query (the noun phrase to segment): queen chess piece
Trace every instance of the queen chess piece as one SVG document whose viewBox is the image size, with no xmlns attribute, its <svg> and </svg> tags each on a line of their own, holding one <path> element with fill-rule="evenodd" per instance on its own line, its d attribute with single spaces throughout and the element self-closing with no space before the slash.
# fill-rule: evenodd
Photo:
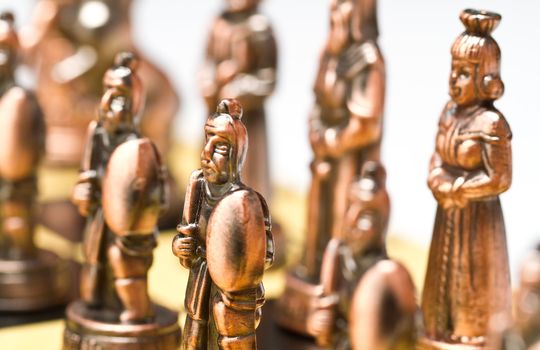
<svg viewBox="0 0 540 350">
<path fill-rule="evenodd" d="M 494 101 L 501 97 L 504 89 L 500 74 L 500 48 L 490 34 L 501 21 L 501 16 L 491 12 L 467 9 L 461 13 L 460 18 L 466 30 L 457 38 L 452 47 L 452 64 L 449 85 L 451 99 L 445 107 L 440 117 L 434 153 L 430 163 L 428 184 L 438 204 L 429 256 L 422 302 L 424 329 L 419 345 L 421 349 L 485 349 L 489 330 L 489 320 L 496 314 L 511 318 L 511 293 L 505 228 L 499 196 L 510 187 L 512 177 L 511 130 L 503 115 L 494 106 Z"/>
<path fill-rule="evenodd" d="M 34 94 L 18 85 L 15 80 L 15 71 L 18 59 L 19 45 L 17 34 L 14 28 L 14 16 L 8 12 L 2 12 L 0 16 L 0 100 L 0 311 L 9 311 L 26 312 L 42 310 L 67 302 L 69 276 L 66 264 L 51 252 L 37 248 L 34 241 L 36 221 L 36 199 L 38 192 L 37 169 L 42 158 L 45 139 L 45 125 L 42 112 Z"/>
<path fill-rule="evenodd" d="M 208 118 L 205 127 L 205 143 L 201 156 L 201 169 L 192 172 L 188 186 L 182 220 L 178 228 L 179 234 L 174 238 L 172 248 L 183 267 L 189 269 L 189 278 L 186 290 L 185 305 L 187 313 L 184 329 L 183 346 L 184 350 L 229 349 L 249 350 L 257 348 L 256 328 L 259 324 L 265 299 L 262 281 L 264 271 L 273 263 L 274 251 L 270 215 L 265 200 L 260 194 L 244 184 L 241 179 L 242 167 L 247 154 L 248 142 L 247 130 L 241 120 L 243 112 L 240 104 L 235 100 L 226 99 L 220 102 L 215 113 Z"/>
<path fill-rule="evenodd" d="M 324 251 L 331 238 L 339 238 L 343 231 L 345 213 L 348 207 L 348 191 L 352 183 L 360 174 L 363 164 L 368 160 L 376 161 L 380 160 L 380 148 L 382 136 L 382 119 L 385 90 L 385 65 L 377 43 L 378 32 L 375 0 L 352 0 L 340 1 L 334 0 L 331 4 L 331 22 L 328 40 L 321 56 L 319 69 L 314 87 L 316 102 L 310 117 L 310 140 L 314 155 L 311 166 L 312 176 L 308 205 L 307 230 L 303 258 L 287 275 L 285 292 L 278 302 L 280 310 L 276 320 L 282 327 L 308 336 L 307 326 L 308 310 L 319 294 L 320 274 Z"/>
</svg>

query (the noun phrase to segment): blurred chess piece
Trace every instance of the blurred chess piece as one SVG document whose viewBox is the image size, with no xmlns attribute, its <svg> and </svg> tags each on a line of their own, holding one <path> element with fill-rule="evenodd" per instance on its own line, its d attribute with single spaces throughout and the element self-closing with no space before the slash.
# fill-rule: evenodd
<svg viewBox="0 0 540 350">
<path fill-rule="evenodd" d="M 493 336 L 490 340 L 490 350 L 536 350 L 540 349 L 540 245 L 537 245 L 535 251 L 526 258 L 521 267 L 520 276 L 520 284 L 516 296 L 516 318 L 512 325 L 511 320 L 503 319 L 509 315 L 497 315 L 492 318 L 491 322 Z"/>
<path fill-rule="evenodd" d="M 246 128 L 242 122 L 242 108 L 238 101 L 226 99 L 220 102 L 215 113 L 208 118 L 205 127 L 205 143 L 201 156 L 201 169 L 193 171 L 188 185 L 182 221 L 178 228 L 179 234 L 174 238 L 172 248 L 182 265 L 190 271 L 185 300 L 187 314 L 184 328 L 183 349 L 234 349 L 249 350 L 258 348 L 255 331 L 259 324 L 265 299 L 262 281 L 264 270 L 271 266 L 274 252 L 270 216 L 265 200 L 260 194 L 244 184 L 241 179 L 241 172 L 248 149 L 248 136 Z"/>
<path fill-rule="evenodd" d="M 407 270 L 398 263 L 388 259 L 386 254 L 385 241 L 390 205 L 385 186 L 385 170 L 379 163 L 370 161 L 364 164 L 361 178 L 352 184 L 349 193 L 349 205 L 344 220 L 344 231 L 340 237 L 331 238 L 325 251 L 321 271 L 320 295 L 313 305 L 308 317 L 308 331 L 322 347 L 336 349 L 409 349 L 414 348 L 416 303 L 414 286 Z"/>
<path fill-rule="evenodd" d="M 132 0 L 39 0 L 35 7 L 33 19 L 30 26 L 24 29 L 22 37 L 26 60 L 37 72 L 37 94 L 43 108 L 47 125 L 47 162 L 59 165 L 77 166 L 83 153 L 86 129 L 93 119 L 102 94 L 101 80 L 105 72 L 111 65 L 117 52 L 126 51 L 136 52 L 140 60 L 139 74 L 146 88 L 147 94 L 146 105 L 141 116 L 141 135 L 151 138 L 166 159 L 171 142 L 172 121 L 178 110 L 178 97 L 167 77 L 158 68 L 135 49 L 133 40 L 130 16 Z"/>
<path fill-rule="evenodd" d="M 162 307 L 152 304 L 148 296 L 147 275 L 152 262 L 152 251 L 156 244 L 157 220 L 160 212 L 166 203 L 165 172 L 156 146 L 147 139 L 139 139 L 138 122 L 144 100 L 144 94 L 142 84 L 137 74 L 138 62 L 131 53 L 121 53 L 116 56 L 115 65 L 106 72 L 103 79 L 104 93 L 101 101 L 97 120 L 90 124 L 79 180 L 73 191 L 73 200 L 87 220 L 84 244 L 84 261 L 81 277 L 81 300 L 71 303 L 67 310 L 67 324 L 64 336 L 64 349 L 79 349 L 91 343 L 103 349 L 117 349 L 120 344 L 124 344 L 122 349 L 177 349 L 180 341 L 180 331 L 177 324 L 177 314 Z"/>
<path fill-rule="evenodd" d="M 501 16 L 491 12 L 467 9 L 461 13 L 460 18 L 466 29 L 456 40 L 452 47 L 452 64 L 449 86 L 451 99 L 441 113 L 434 154 L 431 160 L 428 184 L 438 203 L 422 302 L 424 332 L 420 347 L 426 349 L 483 349 L 486 344 L 490 318 L 496 314 L 511 317 L 511 293 L 505 228 L 499 196 L 510 187 L 512 176 L 511 131 L 504 117 L 494 106 L 494 101 L 501 97 L 504 89 L 500 74 L 500 48 L 490 34 L 501 21 Z"/>
<path fill-rule="evenodd" d="M 157 221 L 165 196 L 165 176 L 158 151 L 151 141 L 145 138 L 128 140 L 115 148 L 108 162 L 102 183 L 102 210 L 101 223 L 104 235 L 100 247 L 100 261 L 103 269 L 95 271 L 97 275 L 87 274 L 83 275 L 81 286 L 82 299 L 69 304 L 66 313 L 67 320 L 64 335 L 64 349 L 80 349 L 88 346 L 105 350 L 123 349 L 128 350 L 152 349 L 177 350 L 180 344 L 181 335 L 176 313 L 151 302 L 148 292 L 147 274 L 153 259 L 152 251 L 156 245 Z M 97 242 L 89 236 L 85 248 L 90 248 L 89 244 Z M 96 292 L 89 289 L 97 288 Z"/>
<path fill-rule="evenodd" d="M 33 93 L 17 85 L 15 78 L 15 70 L 18 62 L 19 46 L 18 38 L 14 28 L 14 16 L 8 12 L 2 12 L 0 16 L 0 311 L 34 311 L 61 304 L 67 301 L 67 291 L 68 277 L 66 267 L 55 254 L 37 248 L 34 241 L 36 214 L 36 199 L 38 192 L 37 169 L 42 158 L 45 139 L 45 126 L 41 109 Z"/>
<path fill-rule="evenodd" d="M 212 112 L 217 104 L 224 98 L 234 98 L 243 106 L 245 118 L 243 120 L 250 136 L 250 148 L 242 173 L 243 182 L 260 193 L 271 204 L 271 190 L 272 184 L 270 179 L 266 114 L 264 106 L 266 99 L 274 92 L 277 75 L 277 47 L 269 19 L 258 11 L 260 0 L 244 0 L 236 1 L 226 0 L 226 8 L 213 22 L 207 45 L 205 62 L 200 75 L 200 84 L 208 113 Z M 273 219 L 273 232 L 276 245 L 276 257 L 275 266 L 282 265 L 286 259 L 285 236 L 278 222 Z"/>
<path fill-rule="evenodd" d="M 349 205 L 348 191 L 352 182 L 359 176 L 363 165 L 367 160 L 379 161 L 382 133 L 382 119 L 385 90 L 385 65 L 377 43 L 378 32 L 375 0 L 333 0 L 331 7 L 331 30 L 321 57 L 319 70 L 314 87 L 316 100 L 310 119 L 310 140 L 314 155 L 314 159 L 311 165 L 312 177 L 308 206 L 307 230 L 303 259 L 288 273 L 285 292 L 279 302 L 280 312 L 277 320 L 280 325 L 296 332 L 307 334 L 307 313 L 318 292 L 319 279 L 324 250 L 331 238 L 339 238 L 344 228 L 345 213 Z"/>
</svg>

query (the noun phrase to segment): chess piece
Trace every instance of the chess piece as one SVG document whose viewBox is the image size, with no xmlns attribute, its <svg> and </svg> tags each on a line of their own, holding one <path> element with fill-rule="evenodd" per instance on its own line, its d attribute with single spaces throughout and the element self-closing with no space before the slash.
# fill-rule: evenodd
<svg viewBox="0 0 540 350">
<path fill-rule="evenodd" d="M 414 317 L 416 310 L 414 294 L 414 286 L 407 270 L 398 263 L 388 259 L 385 246 L 385 239 L 390 207 L 389 199 L 385 187 L 385 175 L 384 168 L 376 162 L 369 161 L 364 164 L 360 180 L 352 184 L 349 193 L 349 207 L 346 212 L 344 222 L 344 231 L 340 238 L 332 238 L 325 251 L 321 271 L 320 295 L 313 305 L 308 317 L 308 331 L 321 347 L 336 349 L 409 349 L 414 347 Z"/>
<path fill-rule="evenodd" d="M 503 85 L 500 75 L 500 49 L 491 34 L 500 21 L 501 16 L 491 12 L 467 9 L 461 13 L 460 18 L 466 29 L 456 40 L 452 47 L 452 66 L 449 82 L 450 100 L 441 113 L 436 141 L 435 151 L 431 159 L 428 184 L 438 204 L 426 275 L 422 306 L 425 330 L 421 345 L 423 349 L 480 349 L 485 346 L 489 320 L 495 314 L 511 315 L 511 294 L 505 229 L 499 195 L 510 187 L 512 175 L 511 166 L 511 131 L 503 115 L 492 104 L 503 95 Z"/>
<path fill-rule="evenodd" d="M 261 308 L 265 300 L 262 279 L 264 271 L 273 263 L 273 244 L 270 215 L 264 197 L 242 183 L 241 173 L 248 146 L 248 138 L 246 128 L 242 122 L 242 107 L 237 101 L 227 99 L 220 102 L 215 113 L 208 118 L 205 127 L 205 143 L 201 156 L 201 169 L 192 172 L 187 189 L 183 217 L 173 244 L 173 253 L 179 258 L 182 265 L 190 271 L 185 300 L 187 315 L 184 329 L 183 350 L 206 349 L 257 349 L 255 331 L 261 319 Z"/>
<path fill-rule="evenodd" d="M 283 327 L 307 335 L 306 323 L 307 311 L 316 295 L 324 249 L 331 238 L 339 238 L 343 231 L 343 222 L 348 205 L 348 190 L 355 178 L 359 176 L 363 164 L 369 160 L 379 161 L 382 132 L 382 118 L 385 88 L 385 69 L 383 59 L 376 42 L 378 35 L 375 0 L 334 0 L 331 6 L 331 28 L 327 43 L 321 57 L 319 70 L 315 84 L 316 103 L 310 118 L 310 141 L 315 156 L 311 165 L 312 181 L 309 196 L 306 243 L 302 260 L 287 276 L 286 289 L 279 303 L 281 310 L 277 320 Z"/>
<path fill-rule="evenodd" d="M 14 16 L 8 12 L 2 12 L 0 16 L 0 192 L 0 311 L 34 311 L 57 305 L 67 301 L 67 268 L 54 253 L 37 248 L 34 242 L 36 197 L 38 193 L 37 169 L 42 157 L 42 152 L 45 139 L 45 128 L 42 111 L 33 93 L 17 85 L 14 74 L 16 70 L 19 47 L 18 38 L 14 28 Z"/>
<path fill-rule="evenodd" d="M 257 10 L 261 0 L 246 0 L 236 1 L 226 0 L 226 8 L 213 22 L 207 45 L 205 62 L 200 75 L 200 84 L 208 113 L 212 112 L 222 98 L 234 98 L 242 105 L 245 117 L 243 121 L 250 136 L 250 151 L 247 156 L 242 173 L 243 182 L 261 194 L 271 204 L 271 185 L 269 168 L 268 143 L 266 125 L 265 101 L 274 91 L 277 75 L 277 47 L 269 19 Z M 279 223 L 273 219 L 273 235 L 276 246 L 275 266 L 280 266 L 286 262 L 285 236 Z"/>
<path fill-rule="evenodd" d="M 540 302 L 540 261 L 540 244 L 533 253 L 527 257 L 521 267 L 520 276 L 520 285 L 516 294 L 516 319 L 512 327 L 511 321 L 502 319 L 499 315 L 495 316 L 491 321 L 492 328 L 494 335 L 490 341 L 490 350 L 536 350 L 540 349 Z M 509 324 L 511 325 L 505 329 L 501 328 Z"/>
<path fill-rule="evenodd" d="M 67 318 L 64 336 L 64 350 L 80 349 L 125 350 L 156 349 L 175 350 L 180 346 L 180 332 L 176 313 L 157 305 L 153 305 L 148 294 L 147 274 L 152 262 L 152 251 L 156 244 L 157 220 L 165 198 L 165 175 L 157 149 L 150 140 L 145 138 L 127 140 L 115 148 L 107 164 L 102 181 L 102 201 L 100 222 L 93 221 L 94 226 L 100 224 L 102 237 L 96 237 L 97 231 L 90 231 L 94 236 L 87 239 L 85 247 L 87 251 L 91 248 L 97 248 L 102 269 L 93 271 L 96 275 L 84 274 L 81 286 L 83 299 L 70 304 L 66 312 Z M 88 298 L 91 286 L 98 289 L 91 293 L 92 299 Z M 92 283 L 88 283 L 91 278 L 97 279 Z"/>
<path fill-rule="evenodd" d="M 105 72 L 111 65 L 117 52 L 124 51 L 136 52 L 140 60 L 139 74 L 146 88 L 148 98 L 140 122 L 142 135 L 151 138 L 165 158 L 171 142 L 170 136 L 172 121 L 178 110 L 178 97 L 167 77 L 153 64 L 136 50 L 131 35 L 131 25 L 130 16 L 132 0 L 40 0 L 36 5 L 31 25 L 25 29 L 22 42 L 25 49 L 26 61 L 37 71 L 37 94 L 43 108 L 47 125 L 47 161 L 52 164 L 74 166 L 79 165 L 84 148 L 85 133 L 89 124 L 94 118 L 95 111 L 100 102 L 102 91 L 101 80 Z"/>
</svg>

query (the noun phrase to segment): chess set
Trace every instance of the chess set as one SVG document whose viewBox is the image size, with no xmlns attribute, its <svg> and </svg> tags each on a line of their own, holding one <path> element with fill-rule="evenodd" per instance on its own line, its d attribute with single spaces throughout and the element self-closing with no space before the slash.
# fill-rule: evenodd
<svg viewBox="0 0 540 350">
<path fill-rule="evenodd" d="M 314 87 L 315 103 L 309 116 L 309 140 L 313 151 L 304 243 L 300 260 L 285 268 L 288 230 L 273 218 L 264 102 L 276 86 L 277 46 L 270 22 L 258 9 L 260 0 L 226 1 L 225 8 L 212 25 L 199 85 L 208 111 L 198 169 L 193 168 L 183 192 L 171 170 L 172 125 L 180 100 L 165 74 L 138 51 L 130 35 L 130 0 L 38 0 L 32 25 L 18 34 L 13 13 L 0 13 L 0 324 L 9 325 L 62 317 L 63 350 L 285 349 L 388 350 L 414 349 L 465 350 L 540 350 L 540 244 L 521 264 L 519 289 L 512 294 L 504 220 L 499 195 L 509 189 L 512 179 L 511 128 L 494 104 L 505 92 L 500 73 L 501 51 L 492 34 L 502 19 L 498 13 L 467 8 L 458 15 L 465 29 L 451 45 L 450 97 L 440 116 L 427 182 L 438 204 L 421 301 L 417 300 L 411 272 L 387 253 L 386 233 L 390 214 L 390 199 L 386 189 L 386 171 L 381 159 L 385 89 L 385 63 L 378 45 L 377 0 L 331 0 L 330 30 L 321 54 Z M 150 298 L 149 267 L 164 254 L 175 259 L 177 269 L 189 274 L 183 283 L 184 301 L 182 313 Z M 41 169 L 61 169 L 79 166 L 68 199 L 38 200 Z M 35 244 L 38 224 L 81 246 L 78 259 L 70 259 Z M 283 291 L 269 299 L 262 277 L 277 268 L 286 269 Z M 37 72 L 35 92 L 19 85 L 14 72 L 23 63 Z M 170 249 L 154 249 L 167 237 Z M 176 230 L 168 237 L 159 231 Z"/>
</svg>

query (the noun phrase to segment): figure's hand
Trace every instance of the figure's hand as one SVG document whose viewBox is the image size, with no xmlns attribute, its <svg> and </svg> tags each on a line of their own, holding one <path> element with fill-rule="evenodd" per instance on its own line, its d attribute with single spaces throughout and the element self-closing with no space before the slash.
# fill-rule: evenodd
<svg viewBox="0 0 540 350">
<path fill-rule="evenodd" d="M 78 208 L 80 214 L 85 217 L 89 215 L 90 209 L 93 204 L 92 198 L 94 190 L 93 186 L 91 182 L 80 182 L 75 185 L 72 196 L 72 201 Z"/>
<path fill-rule="evenodd" d="M 185 236 L 181 234 L 177 234 L 173 239 L 172 248 L 173 254 L 182 260 L 189 262 L 195 259 L 196 255 L 197 244 L 197 240 L 193 237 L 189 236 Z"/>
<path fill-rule="evenodd" d="M 333 327 L 334 317 L 332 310 L 328 309 L 318 309 L 310 314 L 307 321 L 307 327 L 308 331 L 313 337 L 318 338 L 324 337 L 327 334 L 331 333 Z"/>
<path fill-rule="evenodd" d="M 428 182 L 430 188 L 437 201 L 444 209 L 455 208 L 464 208 L 467 204 L 467 200 L 461 193 L 460 189 L 464 182 L 464 178 L 460 177 L 453 179 L 441 176 L 432 177 L 431 173 Z"/>
</svg>

